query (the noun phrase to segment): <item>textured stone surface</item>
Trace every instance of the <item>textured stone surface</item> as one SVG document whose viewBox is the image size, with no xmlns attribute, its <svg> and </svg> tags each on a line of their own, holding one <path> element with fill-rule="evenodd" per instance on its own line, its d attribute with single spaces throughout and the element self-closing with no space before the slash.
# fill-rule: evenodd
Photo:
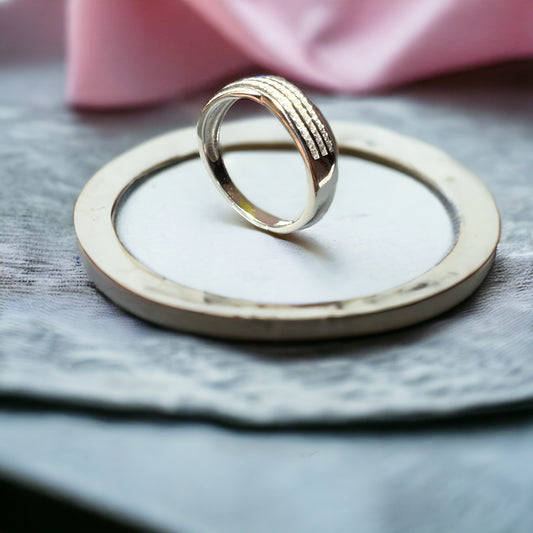
<svg viewBox="0 0 533 533">
<path fill-rule="evenodd" d="M 157 329 L 122 312 L 95 291 L 78 259 L 72 221 L 72 206 L 84 182 L 111 157 L 163 131 L 194 123 L 207 94 L 163 108 L 104 114 L 71 112 L 62 103 L 62 69 L 53 65 L 3 68 L 0 89 L 0 186 L 0 268 L 0 395 L 12 398 L 30 398 L 131 411 L 139 408 L 147 411 L 226 418 L 253 424 L 273 424 L 410 418 L 528 402 L 533 398 L 533 248 L 532 201 L 533 76 L 528 62 L 418 84 L 393 94 L 365 98 L 313 97 L 329 119 L 368 121 L 416 137 L 441 147 L 482 177 L 496 197 L 502 214 L 503 232 L 496 265 L 479 292 L 460 307 L 428 323 L 395 333 L 361 339 L 312 344 L 268 345 L 220 342 Z"/>
</svg>

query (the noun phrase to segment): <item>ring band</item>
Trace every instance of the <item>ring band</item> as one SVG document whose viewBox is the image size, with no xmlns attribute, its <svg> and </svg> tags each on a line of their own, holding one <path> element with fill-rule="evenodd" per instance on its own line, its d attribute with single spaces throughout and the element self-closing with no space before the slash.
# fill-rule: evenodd
<svg viewBox="0 0 533 533">
<path fill-rule="evenodd" d="M 334 136 L 328 123 L 315 105 L 297 87 L 280 77 L 267 75 L 245 78 L 229 84 L 215 94 L 203 108 L 197 126 L 199 142 L 199 152 L 213 181 L 235 210 L 248 221 L 261 229 L 278 234 L 286 234 L 312 225 L 322 218 L 330 206 L 334 196 L 338 176 L 337 159 L 338 150 Z M 230 107 L 240 99 L 248 99 L 263 105 L 279 118 L 291 136 L 304 160 L 306 169 L 308 191 L 306 205 L 300 216 L 294 220 L 281 219 L 263 210 L 248 200 L 232 181 L 223 162 L 219 140 L 222 122 Z"/>
</svg>

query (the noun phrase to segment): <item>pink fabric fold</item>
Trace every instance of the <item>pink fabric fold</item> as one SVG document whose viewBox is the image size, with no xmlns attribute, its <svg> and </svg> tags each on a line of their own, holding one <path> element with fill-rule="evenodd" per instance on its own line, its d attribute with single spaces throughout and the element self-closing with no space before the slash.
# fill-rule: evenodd
<svg viewBox="0 0 533 533">
<path fill-rule="evenodd" d="M 533 55 L 533 2 L 528 0 L 134 0 L 69 0 L 69 50 L 68 99 L 75 105 L 105 107 L 128 106 L 159 101 L 212 84 L 251 67 L 283 75 L 298 83 L 306 83 L 325 90 L 348 92 L 367 92 L 446 72 L 513 58 Z"/>
<path fill-rule="evenodd" d="M 201 17 L 184 2 L 177 0 L 72 0 L 69 5 L 68 16 L 68 63 L 67 98 L 74 105 L 94 107 L 124 107 L 155 102 L 202 87 L 232 72 L 237 72 L 250 65 L 250 60 L 218 33 L 210 28 Z"/>
</svg>

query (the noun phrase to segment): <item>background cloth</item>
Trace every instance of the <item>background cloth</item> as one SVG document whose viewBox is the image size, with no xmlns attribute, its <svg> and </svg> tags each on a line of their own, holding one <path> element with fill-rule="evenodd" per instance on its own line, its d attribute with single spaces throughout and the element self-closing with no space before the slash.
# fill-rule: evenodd
<svg viewBox="0 0 533 533">
<path fill-rule="evenodd" d="M 95 290 L 80 262 L 72 222 L 72 208 L 79 191 L 94 172 L 114 156 L 151 137 L 177 127 L 193 125 L 208 94 L 200 94 L 172 105 L 129 113 L 74 113 L 63 106 L 61 92 L 63 68 L 53 65 L 4 67 L 0 89 L 0 161 L 0 216 L 0 397 L 104 410 L 207 417 L 257 425 L 301 423 L 321 424 L 378 420 L 401 420 L 528 403 L 533 399 L 533 254 L 532 195 L 533 79 L 530 61 L 422 83 L 384 96 L 360 98 L 312 95 L 328 118 L 369 122 L 418 138 L 442 148 L 478 174 L 494 193 L 502 214 L 503 232 L 494 269 L 478 292 L 458 308 L 427 323 L 390 334 L 331 342 L 269 345 L 223 342 L 160 329 L 122 312 Z"/>
<path fill-rule="evenodd" d="M 68 49 L 69 50 L 68 98 L 74 105 L 100 107 L 130 106 L 165 99 L 198 89 L 247 68 L 278 73 L 298 83 L 306 83 L 325 90 L 348 92 L 373 91 L 441 73 L 518 57 L 532 56 L 533 50 L 533 3 L 529 0 L 361 0 L 355 1 L 296 0 L 70 0 Z"/>
</svg>

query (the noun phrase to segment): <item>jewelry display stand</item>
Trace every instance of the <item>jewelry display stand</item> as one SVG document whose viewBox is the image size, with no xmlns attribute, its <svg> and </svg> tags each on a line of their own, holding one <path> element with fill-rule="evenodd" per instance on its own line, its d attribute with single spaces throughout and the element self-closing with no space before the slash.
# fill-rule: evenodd
<svg viewBox="0 0 533 533">
<path fill-rule="evenodd" d="M 332 125 L 339 148 L 339 183 L 333 204 L 322 221 L 311 228 L 283 237 L 263 232 L 242 221 L 218 195 L 199 160 L 194 128 L 181 129 L 151 140 L 109 162 L 88 183 L 78 198 L 74 215 L 77 236 L 90 274 L 99 289 L 120 306 L 140 317 L 163 326 L 218 337 L 261 340 L 297 340 L 322 339 L 376 333 L 411 325 L 446 311 L 470 295 L 484 279 L 493 261 L 500 232 L 499 213 L 490 192 L 476 176 L 438 149 L 416 140 L 373 126 L 335 121 Z M 267 210 L 287 218 L 296 217 L 306 190 L 302 165 L 281 125 L 269 120 L 253 119 L 225 124 L 222 132 L 226 164 L 245 194 Z"/>
</svg>

